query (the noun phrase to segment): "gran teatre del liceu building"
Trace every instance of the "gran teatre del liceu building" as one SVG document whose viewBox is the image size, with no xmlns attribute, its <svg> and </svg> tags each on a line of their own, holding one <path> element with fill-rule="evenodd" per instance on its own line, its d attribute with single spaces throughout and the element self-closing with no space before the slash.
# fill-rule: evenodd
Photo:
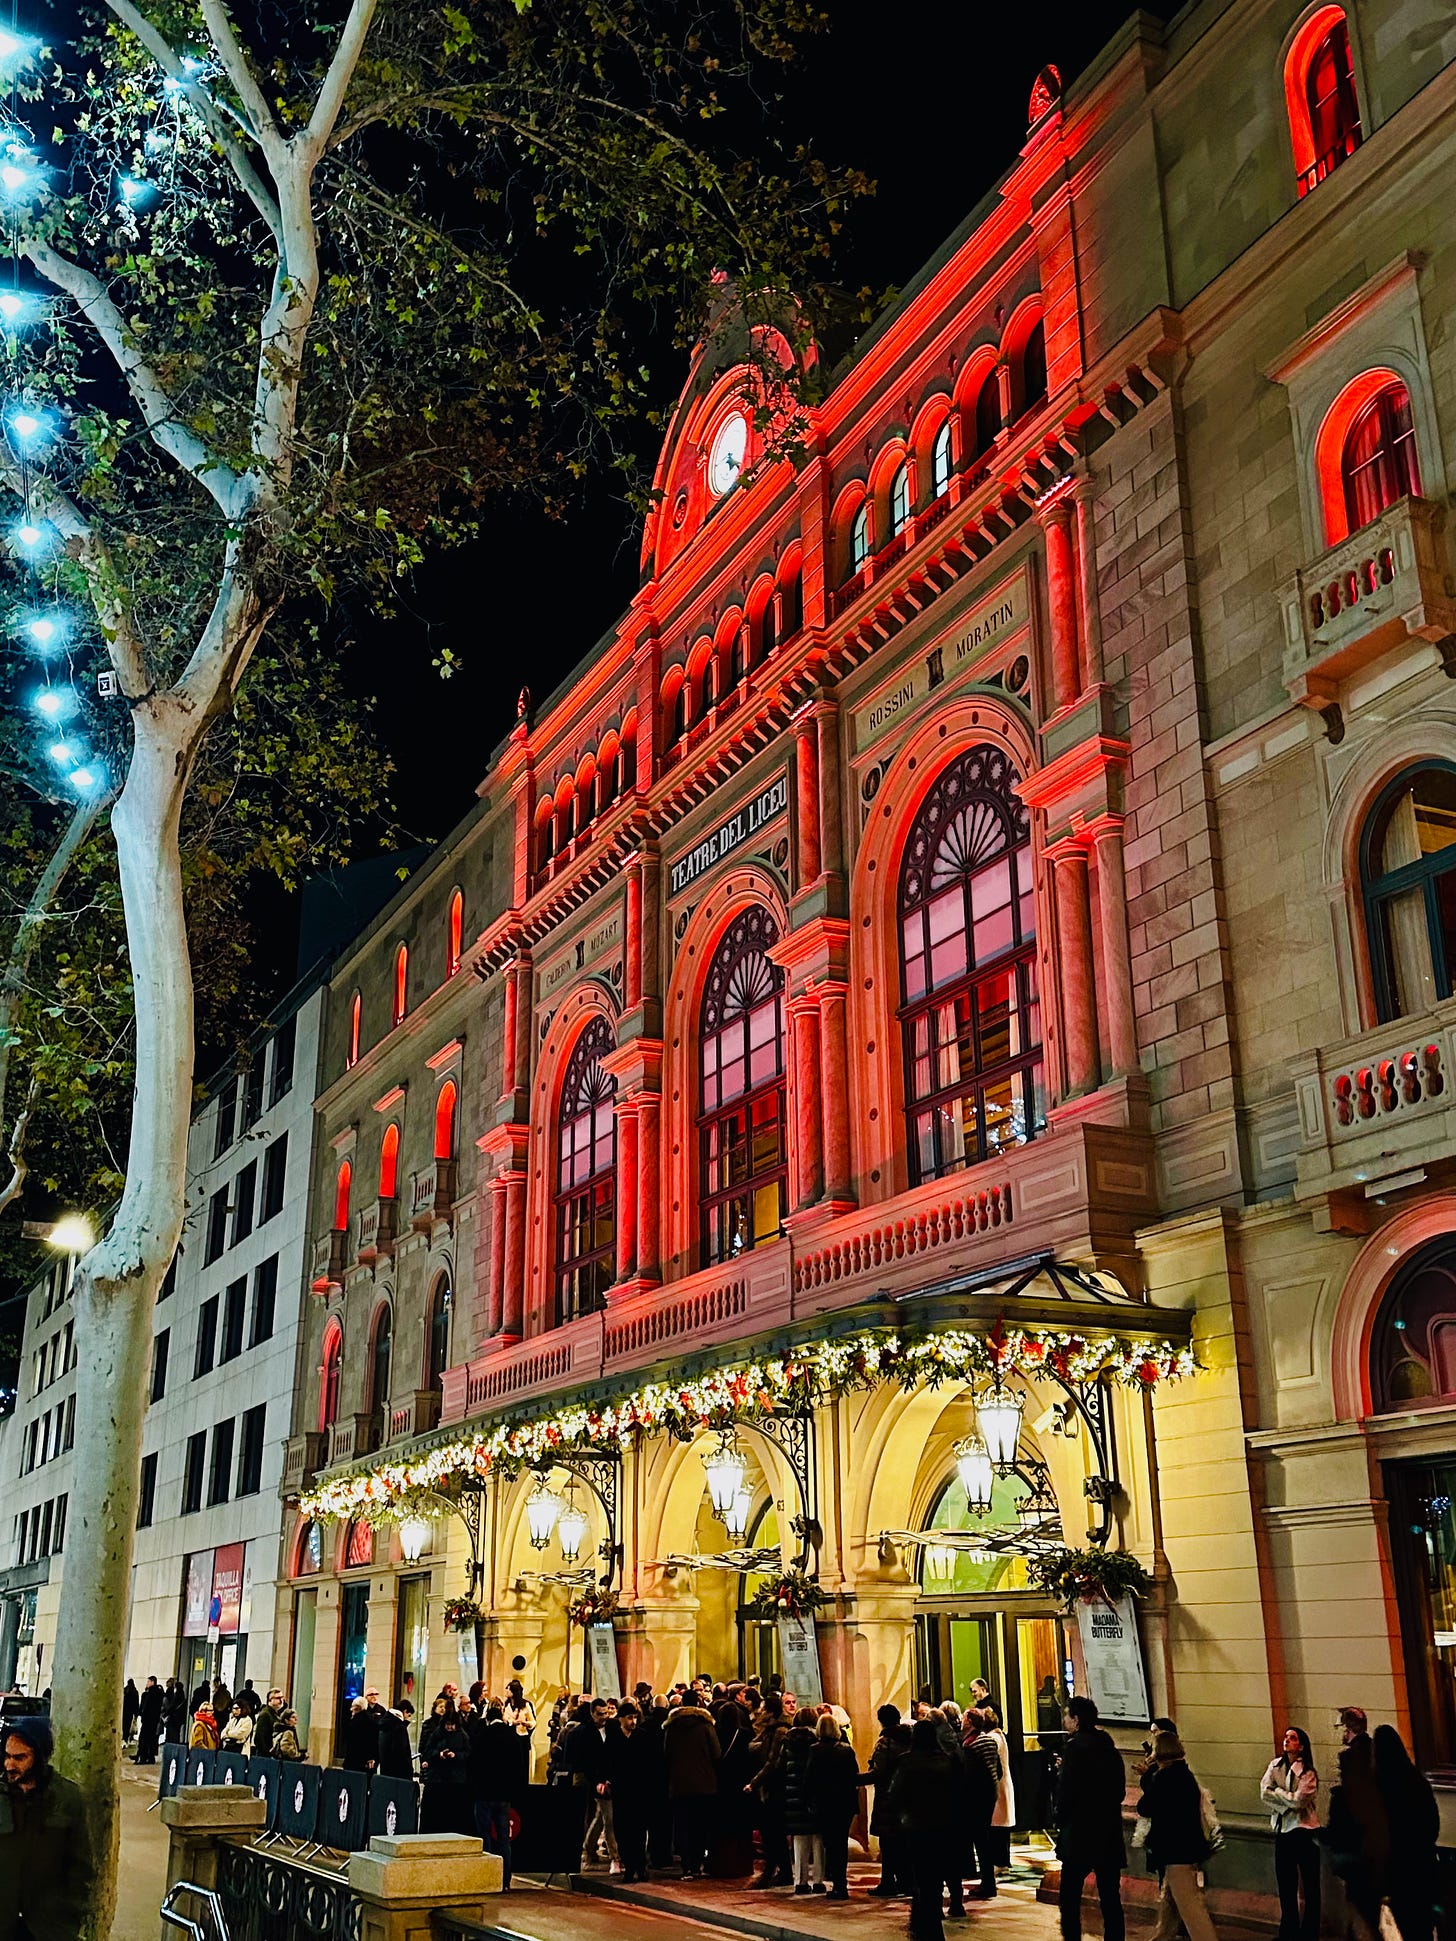
<svg viewBox="0 0 1456 1941">
<path fill-rule="evenodd" d="M 475 1590 L 491 1684 L 519 1657 L 538 1703 L 583 1675 L 559 1533 L 534 1548 L 527 1505 L 541 1487 L 587 1515 L 576 1566 L 610 1576 L 624 1679 L 768 1668 L 777 1638 L 746 1606 L 755 1578 L 684 1561 L 747 1546 L 818 1568 L 822 1678 L 868 1738 L 877 1701 L 964 1693 L 980 1671 L 1004 1700 L 1015 1758 L 1035 1757 L 1039 1694 L 1079 1649 L 1015 1551 L 971 1547 L 984 1527 L 1131 1550 L 1157 1580 L 1139 1610 L 1153 1710 L 1173 1712 L 1224 1817 L 1258 1826 L 1257 1783 L 1282 1726 L 1305 1723 L 1328 1764 L 1339 1703 L 1395 1721 L 1432 1770 L 1454 1764 L 1451 1478 L 1456 1474 L 1456 1217 L 1448 1104 L 1456 1095 L 1456 610 L 1444 451 L 1456 436 L 1456 16 L 1435 0 L 1202 0 L 1163 27 L 1137 14 L 1074 84 L 1041 76 L 1022 153 L 825 384 L 793 457 L 765 449 L 732 293 L 695 357 L 660 460 L 637 597 L 564 688 L 524 712 L 484 774 L 476 810 L 339 964 L 317 1105 L 313 1288 L 296 1393 L 275 1678 L 312 1689 L 313 1751 L 327 1758 L 341 1701 L 364 1677 L 427 1695 L 460 1664 L 443 1603 Z M 994 1367 L 1023 1417 L 985 1523 L 969 1516 L 956 1457 Z M 736 1546 L 708 1498 L 709 1409 L 733 1416 L 744 1469 Z M 426 1484 L 458 1501 L 403 1545 L 377 1503 L 420 1508 Z M 834 1378 L 803 1414 L 804 1366 Z"/>
</svg>

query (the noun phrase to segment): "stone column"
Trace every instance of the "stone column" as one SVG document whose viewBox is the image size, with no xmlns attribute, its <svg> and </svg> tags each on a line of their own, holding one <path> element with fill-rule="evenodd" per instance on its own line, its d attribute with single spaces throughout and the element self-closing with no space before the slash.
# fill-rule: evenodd
<svg viewBox="0 0 1456 1941">
<path fill-rule="evenodd" d="M 1081 655 L 1080 664 L 1083 690 L 1101 683 L 1103 676 L 1102 643 L 1096 567 L 1095 523 L 1095 490 L 1091 478 L 1078 478 L 1072 493 L 1076 512 L 1076 536 L 1078 567 L 1078 614 Z"/>
<path fill-rule="evenodd" d="M 1088 862 L 1085 850 L 1077 843 L 1069 842 L 1050 852 L 1054 862 L 1058 931 L 1057 968 L 1062 995 L 1065 1081 L 1064 1098 L 1095 1090 L 1099 1079 L 1095 998 L 1088 890 Z"/>
<path fill-rule="evenodd" d="M 524 1170 L 513 1169 L 505 1175 L 506 1201 L 506 1233 L 502 1311 L 502 1334 L 509 1338 L 519 1339 L 523 1333 L 525 1240 L 527 1178 Z"/>
<path fill-rule="evenodd" d="M 624 944 L 625 976 L 624 1003 L 628 1010 L 635 1008 L 642 1000 L 642 925 L 643 905 L 642 860 L 639 855 L 628 859 L 626 867 L 626 934 Z"/>
<path fill-rule="evenodd" d="M 169 1835 L 166 1885 L 168 1889 L 182 1881 L 216 1891 L 218 1875 L 218 1848 L 222 1835 L 250 1840 L 265 1829 L 268 1807 L 247 1785 L 231 1786 L 184 1786 L 160 1803 L 160 1818 Z M 196 1910 L 187 1903 L 179 1911 L 192 1916 Z"/>
<path fill-rule="evenodd" d="M 511 962 L 504 968 L 504 984 L 502 1035 L 502 1096 L 508 1096 L 515 1090 L 517 1082 L 516 1071 L 517 1019 L 520 1000 L 519 986 L 519 973 L 515 963 Z"/>
<path fill-rule="evenodd" d="M 839 709 L 834 701 L 826 699 L 815 703 L 813 712 L 817 730 L 817 751 L 819 778 L 819 818 L 821 866 L 826 875 L 839 875 L 843 868 L 843 843 L 838 730 Z"/>
<path fill-rule="evenodd" d="M 488 1336 L 498 1335 L 503 1329 L 507 1215 L 506 1208 L 507 1192 L 505 1178 L 497 1177 L 490 1181 L 491 1219 L 489 1249 L 489 1274 L 487 1295 L 486 1330 Z"/>
<path fill-rule="evenodd" d="M 1098 905 L 1111 1065 L 1116 1072 L 1126 1074 L 1138 1070 L 1139 1062 L 1130 964 L 1122 819 L 1109 816 L 1100 820 L 1093 830 L 1098 873 Z"/>
<path fill-rule="evenodd" d="M 819 816 L 819 784 L 816 728 L 811 709 L 804 709 L 795 717 L 796 755 L 797 857 L 797 888 L 801 891 L 817 880 L 821 869 L 821 850 Z"/>
<path fill-rule="evenodd" d="M 637 1201 L 637 1272 L 640 1279 L 654 1280 L 660 1277 L 660 1098 L 645 1092 L 638 1100 Z"/>
<path fill-rule="evenodd" d="M 637 1222 L 639 1167 L 639 1126 L 637 1100 L 619 1100 L 615 1106 L 617 1138 L 615 1181 L 616 1253 L 617 1281 L 631 1281 L 637 1270 L 638 1239 Z"/>
<path fill-rule="evenodd" d="M 833 1201 L 850 1201 L 854 1199 L 851 1144 L 849 1133 L 849 1092 L 847 1042 L 847 988 L 841 984 L 821 986 L 819 994 L 820 1004 L 825 1188 L 826 1196 Z"/>
<path fill-rule="evenodd" d="M 1065 493 L 1039 512 L 1046 540 L 1049 622 L 1051 635 L 1053 710 L 1058 711 L 1074 704 L 1080 691 L 1079 678 L 1077 624 L 1077 590 L 1071 531 L 1073 510 Z"/>
<path fill-rule="evenodd" d="M 793 1202 L 797 1209 L 813 1205 L 822 1197 L 824 1187 L 821 1129 L 819 1008 L 816 997 L 802 996 L 790 1000 L 794 1055 L 793 1082 L 789 1092 L 794 1103 L 793 1126 L 794 1139 L 793 1170 L 795 1186 Z"/>
</svg>

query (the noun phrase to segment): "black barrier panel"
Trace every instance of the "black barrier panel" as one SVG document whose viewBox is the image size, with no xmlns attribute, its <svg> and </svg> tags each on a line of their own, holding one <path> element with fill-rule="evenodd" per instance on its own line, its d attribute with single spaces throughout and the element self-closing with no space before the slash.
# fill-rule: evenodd
<svg viewBox="0 0 1456 1941">
<path fill-rule="evenodd" d="M 568 1873 L 578 1870 L 587 1811 L 592 1798 L 588 1788 L 532 1785 L 521 1808 L 522 1824 L 520 1839 L 513 1844 L 513 1872 Z"/>
<path fill-rule="evenodd" d="M 179 1742 L 164 1742 L 160 1749 L 160 1768 L 157 1798 L 161 1799 L 173 1796 L 180 1785 L 187 1783 L 184 1776 L 187 1748 Z"/>
<path fill-rule="evenodd" d="M 186 1756 L 185 1776 L 182 1783 L 189 1786 L 213 1784 L 217 1754 L 212 1750 L 198 1747 L 189 1749 Z"/>
<path fill-rule="evenodd" d="M 258 1756 L 249 1760 L 249 1783 L 256 1797 L 263 1800 L 268 1810 L 268 1816 L 265 1825 L 267 1831 L 273 1831 L 277 1824 L 282 1785 L 280 1762 L 266 1757 Z"/>
<path fill-rule="evenodd" d="M 376 1775 L 371 1778 L 367 1830 L 370 1837 L 377 1834 L 389 1836 L 412 1834 L 419 1830 L 418 1787 L 413 1780 Z"/>
<path fill-rule="evenodd" d="M 330 1848 L 350 1852 L 359 1850 L 367 1844 L 366 1824 L 369 1781 L 368 1774 L 332 1768 L 324 1770 L 320 1790 L 320 1806 L 315 1838 Z"/>
<path fill-rule="evenodd" d="M 227 1748 L 219 1751 L 215 1758 L 214 1783 L 221 1785 L 249 1785 L 249 1756 L 238 1748 Z"/>
<path fill-rule="evenodd" d="M 317 1837 L 315 1831 L 318 1818 L 321 1771 L 320 1767 L 289 1762 L 280 1780 L 280 1796 L 277 1830 L 299 1840 L 311 1840 Z"/>
</svg>

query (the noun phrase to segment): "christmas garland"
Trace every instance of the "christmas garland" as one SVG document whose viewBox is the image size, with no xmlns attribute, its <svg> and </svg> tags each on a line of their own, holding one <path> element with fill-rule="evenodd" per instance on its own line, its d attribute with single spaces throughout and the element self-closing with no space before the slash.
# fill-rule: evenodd
<svg viewBox="0 0 1456 1941">
<path fill-rule="evenodd" d="M 1113 1604 L 1126 1594 L 1143 1595 L 1152 1587 L 1152 1578 L 1138 1559 L 1127 1551 L 1094 1549 L 1074 1550 L 1063 1548 L 1028 1560 L 1028 1573 L 1034 1582 L 1070 1610 L 1078 1600 L 1100 1599 Z"/>
<path fill-rule="evenodd" d="M 444 1627 L 447 1632 L 465 1632 L 474 1630 L 484 1620 L 485 1614 L 479 1603 L 465 1597 L 448 1600 L 444 1609 Z"/>
<path fill-rule="evenodd" d="M 570 1452 L 619 1450 L 636 1433 L 667 1433 L 689 1440 L 697 1431 L 806 1411 L 837 1395 L 893 1382 L 905 1390 L 996 1375 L 1035 1378 L 1049 1372 L 1076 1384 L 1102 1376 L 1136 1391 L 1191 1374 L 1196 1366 L 1192 1349 L 1150 1338 L 1132 1341 L 1046 1329 L 1004 1329 L 999 1321 L 989 1333 L 954 1328 L 909 1340 L 893 1330 L 868 1330 L 846 1338 L 804 1344 L 778 1357 L 748 1360 L 679 1382 L 650 1382 L 609 1403 L 573 1403 L 557 1411 L 461 1426 L 457 1435 L 419 1454 L 326 1480 L 299 1499 L 303 1515 L 318 1519 L 359 1518 L 381 1524 L 407 1515 L 414 1504 L 467 1475 L 512 1475 Z"/>
<path fill-rule="evenodd" d="M 827 1595 L 818 1583 L 799 1570 L 791 1570 L 762 1583 L 748 1601 L 747 1608 L 755 1616 L 765 1618 L 787 1617 L 797 1619 L 811 1615 L 828 1603 Z"/>
<path fill-rule="evenodd" d="M 568 1614 L 570 1621 L 583 1628 L 592 1624 L 610 1620 L 617 1608 L 617 1595 L 609 1589 L 586 1593 L 569 1605 Z"/>
</svg>

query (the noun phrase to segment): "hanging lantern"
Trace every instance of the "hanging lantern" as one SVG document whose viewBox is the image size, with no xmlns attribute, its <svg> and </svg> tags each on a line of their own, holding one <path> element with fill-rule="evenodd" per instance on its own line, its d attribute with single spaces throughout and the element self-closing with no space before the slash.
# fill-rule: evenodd
<svg viewBox="0 0 1456 1941">
<path fill-rule="evenodd" d="M 409 1516 L 400 1523 L 398 1531 L 402 1555 L 407 1563 L 415 1564 L 427 1548 L 431 1533 L 431 1526 L 426 1520 L 418 1516 Z"/>
<path fill-rule="evenodd" d="M 980 1433 L 974 1432 L 954 1444 L 958 1475 L 966 1494 L 968 1512 L 974 1516 L 984 1516 L 991 1507 L 994 1471 L 986 1441 Z"/>
<path fill-rule="evenodd" d="M 561 1512 L 557 1528 L 557 1537 L 563 1561 L 570 1566 L 578 1560 L 581 1544 L 588 1528 L 588 1518 L 575 1502 L 574 1485 L 568 1487 L 568 1502 Z"/>
<path fill-rule="evenodd" d="M 562 1500 L 549 1486 L 548 1480 L 543 1476 L 527 1500 L 526 1512 L 531 1544 L 538 1551 L 544 1550 L 549 1543 L 558 1519 L 563 1510 Z"/>
<path fill-rule="evenodd" d="M 991 1389 L 978 1397 L 975 1404 L 977 1425 L 997 1474 L 1005 1475 L 1015 1468 L 1025 1401 L 1021 1396 L 1005 1388 L 997 1381 Z"/>
<path fill-rule="evenodd" d="M 928 1545 L 924 1553 L 925 1575 L 927 1588 L 944 1589 L 949 1588 L 955 1575 L 957 1553 L 952 1547 L 941 1545 Z"/>
<path fill-rule="evenodd" d="M 752 1492 L 745 1488 L 740 1488 L 736 1493 L 732 1505 L 725 1515 L 724 1520 L 729 1537 L 735 1540 L 741 1539 L 745 1533 L 753 1501 Z"/>
<path fill-rule="evenodd" d="M 717 1447 L 703 1457 L 710 1497 L 715 1514 L 726 1521 L 744 1484 L 745 1468 L 744 1460 L 730 1433 L 721 1436 Z"/>
</svg>

